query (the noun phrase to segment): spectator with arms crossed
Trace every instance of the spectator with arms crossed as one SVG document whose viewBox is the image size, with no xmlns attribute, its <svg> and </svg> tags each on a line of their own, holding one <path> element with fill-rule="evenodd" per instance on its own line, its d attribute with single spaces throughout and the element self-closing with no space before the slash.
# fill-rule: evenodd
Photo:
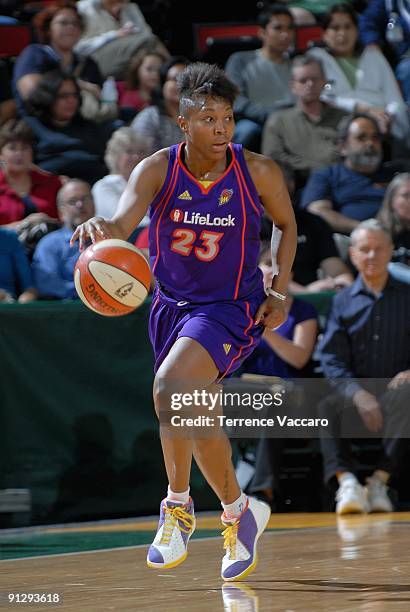
<svg viewBox="0 0 410 612">
<path fill-rule="evenodd" d="M 376 216 L 382 203 L 386 187 L 399 166 L 382 164 L 383 155 L 381 134 L 375 119 L 362 113 L 347 119 L 340 127 L 340 144 L 343 160 L 336 164 L 322 168 L 311 175 L 302 194 L 301 206 L 325 219 L 335 232 L 348 234 L 363 220 Z"/>
<path fill-rule="evenodd" d="M 85 27 L 81 38 L 76 47 L 77 51 L 96 60 L 104 77 L 113 76 L 122 80 L 126 68 L 132 56 L 138 51 L 143 48 L 160 51 L 163 55 L 167 56 L 168 52 L 163 44 L 153 33 L 137 4 L 128 0 L 80 0 L 77 5 L 78 9 L 84 21 Z"/>
<path fill-rule="evenodd" d="M 321 440 L 325 481 L 329 485 L 336 479 L 338 483 L 336 513 L 343 514 L 353 512 L 390 512 L 393 507 L 387 493 L 388 478 L 397 476 L 404 456 L 409 447 L 410 419 L 409 403 L 410 395 L 410 286 L 389 277 L 388 266 L 393 249 L 390 235 L 377 220 L 370 219 L 359 224 L 351 234 L 350 257 L 359 274 L 353 284 L 335 296 L 320 348 L 323 373 L 337 392 L 321 402 L 318 409 L 320 417 L 329 419 L 329 425 Z M 367 482 L 366 490 L 359 482 L 356 475 L 350 438 L 362 438 L 369 435 L 382 438 L 384 452 Z"/>
<path fill-rule="evenodd" d="M 288 164 L 282 163 L 280 165 L 293 204 L 297 226 L 297 246 L 295 258 L 292 270 L 292 277 L 289 283 L 289 289 L 292 293 L 329 291 L 336 290 L 351 284 L 353 278 L 347 266 L 341 258 L 329 225 L 320 217 L 298 207 L 296 202 L 294 173 Z M 272 231 L 272 221 L 265 215 L 262 220 L 261 238 L 268 241 Z"/>
</svg>

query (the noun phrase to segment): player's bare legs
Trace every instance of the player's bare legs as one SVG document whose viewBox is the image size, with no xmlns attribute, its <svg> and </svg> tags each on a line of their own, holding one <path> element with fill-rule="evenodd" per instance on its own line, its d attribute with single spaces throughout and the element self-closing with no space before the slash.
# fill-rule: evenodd
<svg viewBox="0 0 410 612">
<path fill-rule="evenodd" d="M 217 437 L 211 437 L 203 439 L 194 439 L 194 446 L 193 453 L 197 464 L 208 483 L 212 488 L 223 504 L 230 504 L 240 497 L 241 492 L 231 459 L 232 455 L 231 445 L 224 431 L 222 429 L 218 432 Z"/>
<path fill-rule="evenodd" d="M 161 427 L 161 439 L 166 469 L 169 480 L 168 496 L 161 504 L 161 511 L 157 534 L 148 552 L 147 563 L 152 568 L 171 568 L 183 562 L 187 556 L 188 541 L 195 528 L 195 521 L 193 501 L 189 496 L 189 480 L 192 454 L 206 479 L 221 501 L 224 509 L 222 520 L 225 525 L 224 536 L 224 547 L 226 551 L 222 561 L 222 578 L 227 581 L 242 579 L 255 568 L 257 560 L 256 545 L 269 520 L 270 512 L 269 506 L 245 495 L 239 488 L 231 458 L 231 446 L 223 430 L 215 428 L 215 432 L 203 438 L 198 438 L 194 431 L 188 431 L 186 439 L 172 432 L 172 427 Z M 190 393 L 198 386 L 211 390 L 219 373 L 214 361 L 206 349 L 195 340 L 185 337 L 177 340 L 159 369 L 154 384 L 154 396 L 157 413 L 161 423 L 168 420 L 162 413 L 170 410 L 171 393 L 175 392 Z M 190 416 L 196 416 L 194 407 Z M 204 414 L 199 405 L 198 412 Z"/>
<path fill-rule="evenodd" d="M 160 421 L 160 432 L 164 458 L 169 484 L 167 497 L 161 502 L 160 518 L 155 538 L 148 551 L 147 562 L 148 566 L 161 569 L 172 568 L 184 561 L 187 555 L 188 542 L 195 528 L 194 504 L 189 495 L 189 480 L 193 452 L 203 474 L 222 502 L 225 510 L 237 509 L 233 516 L 239 516 L 247 504 L 247 498 L 239 489 L 231 459 L 231 450 L 229 441 L 221 429 L 201 440 L 196 439 L 197 432 L 191 428 L 181 431 L 168 424 L 170 416 L 173 393 L 191 393 L 195 390 L 210 388 L 218 376 L 218 370 L 212 357 L 199 342 L 184 336 L 176 341 L 158 371 L 154 383 L 154 398 L 156 411 Z M 192 416 L 206 412 L 208 408 L 200 405 L 193 408 Z"/>
<path fill-rule="evenodd" d="M 197 463 L 207 481 L 223 503 L 230 504 L 240 496 L 240 490 L 231 459 L 231 445 L 221 429 L 215 436 L 211 436 L 204 439 L 196 439 L 195 434 L 192 439 L 184 439 L 178 436 L 162 435 L 161 440 L 168 479 L 171 490 L 179 493 L 188 489 L 192 457 L 193 453 Z M 202 345 L 190 338 L 184 337 L 177 340 L 159 369 L 154 384 L 154 396 L 157 415 L 166 400 L 167 394 L 166 383 L 175 381 L 180 389 L 187 392 L 191 391 L 191 383 L 200 382 L 201 387 L 209 387 L 216 380 L 219 374 L 215 363 L 210 355 Z M 165 399 L 159 396 L 160 388 L 164 388 Z"/>
</svg>

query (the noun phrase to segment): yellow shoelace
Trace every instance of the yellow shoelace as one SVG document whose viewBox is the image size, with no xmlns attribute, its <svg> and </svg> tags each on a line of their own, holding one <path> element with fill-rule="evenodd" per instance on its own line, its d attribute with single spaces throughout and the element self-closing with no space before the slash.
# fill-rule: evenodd
<svg viewBox="0 0 410 612">
<path fill-rule="evenodd" d="M 162 545 L 168 545 L 174 528 L 177 527 L 181 532 L 188 533 L 192 530 L 194 522 L 194 517 L 184 510 L 180 506 L 170 507 L 165 506 L 164 510 L 165 512 L 165 516 L 162 537 L 160 543 Z"/>
<path fill-rule="evenodd" d="M 224 538 L 224 542 L 223 546 L 228 552 L 229 558 L 233 560 L 235 551 L 237 539 L 237 534 L 239 525 L 239 521 L 232 524 L 227 526 L 226 528 L 222 533 Z"/>
</svg>

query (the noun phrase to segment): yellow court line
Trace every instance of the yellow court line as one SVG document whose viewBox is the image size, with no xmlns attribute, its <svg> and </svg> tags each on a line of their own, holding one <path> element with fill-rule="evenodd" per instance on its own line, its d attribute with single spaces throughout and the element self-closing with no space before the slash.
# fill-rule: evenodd
<svg viewBox="0 0 410 612">
<path fill-rule="evenodd" d="M 337 525 L 337 516 L 333 513 L 299 513 L 281 514 L 272 514 L 267 528 L 274 529 L 290 529 L 331 527 Z M 158 523 L 157 519 L 139 519 L 135 521 L 119 522 L 112 522 L 101 524 L 76 525 L 53 527 L 47 527 L 41 529 L 41 533 L 96 532 L 155 531 Z M 360 524 L 378 521 L 382 519 L 394 522 L 403 522 L 410 521 L 410 512 L 399 512 L 388 514 L 356 515 L 343 516 L 343 520 L 354 526 Z M 197 529 L 210 530 L 217 530 L 221 528 L 220 513 L 206 516 L 197 515 Z"/>
</svg>

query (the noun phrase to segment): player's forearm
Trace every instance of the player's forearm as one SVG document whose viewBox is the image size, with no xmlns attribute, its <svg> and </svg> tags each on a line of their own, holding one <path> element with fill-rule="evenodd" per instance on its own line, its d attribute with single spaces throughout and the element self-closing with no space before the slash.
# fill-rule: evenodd
<svg viewBox="0 0 410 612">
<path fill-rule="evenodd" d="M 143 219 L 146 213 L 148 206 L 130 206 L 128 209 L 116 211 L 112 218 L 109 222 L 110 228 L 114 234 L 113 237 L 126 240 Z"/>
<path fill-rule="evenodd" d="M 118 221 L 106 221 L 107 226 L 108 224 L 110 235 L 111 233 L 111 238 L 115 238 L 125 240 L 129 237 L 134 228 L 131 228 L 128 232 L 127 226 Z"/>
</svg>

